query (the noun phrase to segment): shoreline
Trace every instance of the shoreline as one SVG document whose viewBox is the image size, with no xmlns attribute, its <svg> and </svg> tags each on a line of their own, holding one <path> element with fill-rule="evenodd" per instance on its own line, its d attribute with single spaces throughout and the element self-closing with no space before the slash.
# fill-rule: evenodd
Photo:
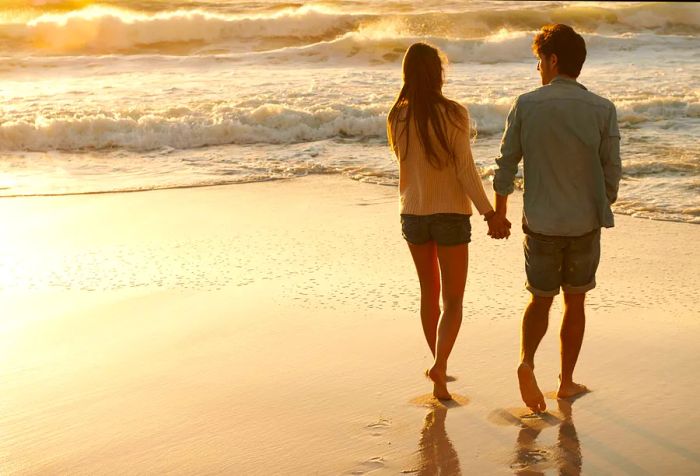
<svg viewBox="0 0 700 476">
<path fill-rule="evenodd" d="M 539 419 L 524 418 L 515 375 L 520 315 L 528 297 L 523 285 L 522 232 L 515 226 L 511 240 L 490 240 L 483 221 L 474 219 L 463 326 L 449 362 L 457 404 L 446 407 L 428 399 L 431 386 L 422 374 L 431 359 L 416 316 L 419 303 L 417 278 L 400 231 L 396 190 L 334 176 L 310 176 L 291 180 L 124 194 L 0 200 L 0 218 L 9 225 L 0 240 L 5 253 L 0 274 L 5 311 L 0 336 L 0 374 L 5 390 L 0 397 L 1 450 L 4 473 L 118 474 L 127 468 L 134 473 L 346 474 L 453 471 L 493 474 L 527 471 L 584 473 L 694 474 L 700 471 L 700 422 L 693 409 L 700 382 L 694 369 L 700 325 L 696 283 L 700 277 L 700 230 L 691 224 L 616 216 L 616 228 L 604 231 L 598 285 L 588 300 L 589 323 L 576 376 L 594 391 L 569 405 L 547 398 L 549 416 Z M 551 324 L 538 352 L 537 374 L 544 393 L 556 388 L 561 297 L 552 307 Z M 521 193 L 509 202 L 511 221 L 521 213 Z"/>
<path fill-rule="evenodd" d="M 374 186 L 398 188 L 398 184 L 386 184 L 357 179 L 343 174 L 310 174 L 302 176 L 284 177 L 277 178 L 273 177 L 261 180 L 255 180 L 236 182 L 227 182 L 207 184 L 178 185 L 139 189 L 110 190 L 98 191 L 55 193 L 19 194 L 13 195 L 0 195 L 0 200 L 7 199 L 40 198 L 46 198 L 116 194 L 123 194 L 153 192 L 173 190 L 182 190 L 216 187 L 226 187 L 259 183 L 278 182 L 285 182 L 305 179 L 309 177 L 321 177 L 330 176 Z M 643 220 L 700 225 L 700 221 L 697 222 L 663 217 L 635 216 L 640 212 L 626 213 L 616 210 L 613 205 L 613 212 L 615 216 L 624 216 Z M 482 181 L 489 197 L 492 201 L 493 191 L 489 177 L 482 177 Z M 513 195 L 520 195 L 519 200 L 522 200 L 523 189 L 516 187 Z"/>
</svg>

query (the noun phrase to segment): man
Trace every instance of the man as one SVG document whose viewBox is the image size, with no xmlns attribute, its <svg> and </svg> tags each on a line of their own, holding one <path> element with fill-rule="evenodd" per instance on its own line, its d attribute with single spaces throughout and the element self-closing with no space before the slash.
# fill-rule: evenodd
<svg viewBox="0 0 700 476">
<path fill-rule="evenodd" d="M 550 306 L 561 288 L 564 294 L 565 309 L 561 329 L 561 368 L 557 398 L 567 398 L 586 392 L 586 387 L 574 382 L 573 373 L 583 339 L 585 324 L 584 302 L 586 293 L 595 287 L 595 275 L 600 256 L 600 228 L 614 226 L 611 204 L 616 201 L 621 172 L 619 152 L 619 134 L 615 107 L 610 101 L 592 93 L 576 81 L 587 55 L 584 39 L 566 24 L 544 26 L 534 39 L 533 45 L 543 86 L 517 98 L 508 115 L 495 177 L 496 213 L 505 218 L 508 194 L 512 194 L 519 161 L 523 159 L 524 195 L 523 222 L 527 288 L 533 296 L 523 315 L 521 341 L 521 361 L 517 371 L 522 399 L 533 412 L 539 413 L 547 408 L 535 377 L 534 355 L 547 329 Z"/>
</svg>

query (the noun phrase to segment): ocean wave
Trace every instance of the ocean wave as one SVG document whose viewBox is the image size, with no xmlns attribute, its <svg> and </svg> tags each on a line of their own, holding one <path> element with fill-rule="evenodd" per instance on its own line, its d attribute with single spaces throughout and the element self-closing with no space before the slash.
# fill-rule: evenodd
<svg viewBox="0 0 700 476">
<path fill-rule="evenodd" d="M 314 141 L 331 138 L 376 138 L 385 137 L 385 111 L 380 108 L 355 108 L 339 105 L 334 108 L 321 108 L 313 111 L 297 110 L 274 104 L 264 104 L 253 109 L 238 111 L 223 106 L 215 107 L 208 113 L 182 107 L 159 111 L 140 111 L 108 112 L 48 118 L 41 116 L 32 121 L 26 119 L 9 121 L 0 124 L 0 150 L 17 150 L 36 151 L 59 150 L 63 151 L 120 148 L 142 151 L 171 147 L 177 149 L 185 149 L 224 144 L 244 144 L 263 143 L 276 144 Z"/>
<path fill-rule="evenodd" d="M 533 62 L 531 47 L 535 32 L 512 32 L 504 31 L 484 38 L 464 39 L 455 39 L 436 36 L 403 36 L 394 32 L 359 31 L 345 34 L 337 38 L 308 45 L 285 47 L 270 51 L 263 51 L 231 56 L 234 60 L 270 64 L 301 63 L 316 63 L 328 65 L 345 65 L 352 64 L 367 65 L 400 64 L 406 49 L 415 42 L 426 41 L 440 48 L 452 63 L 498 64 L 512 62 Z M 640 34 L 617 36 L 587 34 L 586 38 L 589 53 L 596 58 L 616 59 L 621 54 L 630 55 L 630 51 L 638 52 L 641 57 L 647 58 L 673 54 L 685 56 L 696 49 L 700 44 L 696 38 L 679 36 L 661 37 L 651 34 Z"/>
<path fill-rule="evenodd" d="M 152 14 L 124 10 L 112 7 L 91 6 L 83 9 L 60 14 L 54 13 L 42 15 L 25 22 L 11 22 L 0 23 L 0 39 L 5 48 L 28 47 L 35 51 L 53 53 L 105 54 L 112 53 L 136 53 L 148 50 L 168 49 L 171 44 L 190 44 L 193 51 L 204 45 L 231 44 L 231 42 L 277 39 L 285 39 L 294 45 L 296 39 L 306 43 L 327 39 L 357 28 L 363 17 L 349 14 L 327 14 L 313 8 L 286 9 L 270 15 L 229 15 L 209 12 L 201 9 L 161 12 Z"/>
<path fill-rule="evenodd" d="M 700 174 L 700 156 L 693 154 L 685 154 L 681 151 L 676 150 L 675 153 L 664 153 L 662 161 L 657 158 L 651 159 L 629 159 L 624 161 L 623 170 L 625 176 L 637 178 L 644 177 L 659 177 L 665 175 L 677 175 L 694 176 Z M 662 146 L 658 152 L 665 151 Z M 700 186 L 695 184 L 696 189 Z"/>
<path fill-rule="evenodd" d="M 195 107 L 178 106 L 161 110 L 137 109 L 106 111 L 66 111 L 16 117 L 6 116 L 0 123 L 0 150 L 27 151 L 44 151 L 55 150 L 70 151 L 120 148 L 137 151 L 157 150 L 162 148 L 187 149 L 226 144 L 281 144 L 317 141 L 327 139 L 386 140 L 385 122 L 389 104 L 362 106 L 334 102 L 305 109 L 251 99 L 240 104 L 216 103 L 201 103 Z M 621 128 L 638 127 L 642 123 L 673 120 L 681 123 L 689 118 L 700 118 L 700 103 L 668 98 L 617 102 L 619 120 Z M 506 116 L 510 107 L 510 99 L 504 98 L 494 102 L 472 103 L 467 105 L 481 137 L 502 133 Z"/>
<path fill-rule="evenodd" d="M 649 31 L 662 34 L 696 35 L 700 29 L 700 6 L 692 4 L 645 4 L 641 5 L 589 6 L 571 5 L 567 6 L 523 7 L 516 9 L 483 9 L 465 12 L 393 13 L 380 14 L 368 12 L 350 13 L 346 10 L 308 6 L 290 7 L 271 13 L 238 15 L 207 10 L 203 8 L 153 12 L 133 11 L 107 6 L 93 6 L 66 12 L 48 13 L 28 18 L 3 17 L 0 21 L 0 49 L 8 52 L 17 50 L 58 54 L 123 54 L 147 51 L 170 51 L 175 44 L 180 46 L 175 51 L 184 54 L 197 54 L 210 52 L 253 51 L 305 45 L 336 39 L 353 32 L 376 38 L 440 38 L 450 40 L 483 39 L 510 33 L 530 33 L 539 29 L 543 24 L 561 22 L 569 24 L 587 34 L 614 34 Z"/>
<path fill-rule="evenodd" d="M 643 123 L 673 119 L 687 119 L 700 118 L 700 103 L 697 98 L 693 99 L 665 98 L 653 97 L 655 98 L 631 100 L 621 100 L 616 102 L 618 116 L 618 120 L 621 126 L 631 126 Z"/>
<path fill-rule="evenodd" d="M 352 32 L 332 40 L 320 42 L 312 45 L 297 47 L 287 47 L 272 51 L 258 53 L 254 59 L 251 54 L 248 58 L 261 63 L 261 59 L 270 64 L 277 64 L 290 62 L 301 63 L 348 64 L 361 64 L 378 65 L 388 63 L 400 63 L 407 48 L 413 43 L 420 41 L 427 41 L 442 49 L 451 63 L 473 63 L 492 64 L 516 61 L 531 60 L 533 56 L 530 49 L 533 35 L 525 33 L 515 33 L 497 37 L 484 39 L 446 39 L 438 37 L 416 37 L 370 34 L 366 32 Z"/>
<path fill-rule="evenodd" d="M 13 151 L 73 151 L 111 149 L 118 148 L 135 151 L 157 150 L 163 148 L 188 149 L 227 144 L 284 144 L 317 141 L 327 139 L 386 140 L 386 116 L 391 104 L 380 104 L 372 106 L 353 106 L 342 103 L 331 103 L 305 109 L 269 103 L 256 99 L 236 104 L 203 102 L 193 107 L 178 106 L 160 110 L 141 110 L 135 109 L 108 111 L 54 112 L 35 115 L 29 114 L 0 121 L 0 150 Z M 502 131 L 509 104 L 502 102 L 469 105 L 472 117 L 476 123 L 479 135 L 488 136 Z"/>
<path fill-rule="evenodd" d="M 264 51 L 215 53 L 184 56 L 149 52 L 137 55 L 107 55 L 93 56 L 77 55 L 45 56 L 0 56 L 0 74 L 25 74 L 33 70 L 61 69 L 65 71 L 79 70 L 83 72 L 106 69 L 118 72 L 130 68 L 176 67 L 181 68 L 220 68 L 225 65 L 265 66 L 312 65 L 335 67 L 392 65 L 399 67 L 406 49 L 413 43 L 419 41 L 428 41 L 444 51 L 450 63 L 459 64 L 493 64 L 533 62 L 534 58 L 530 47 L 534 33 L 516 32 L 505 32 L 485 38 L 471 39 L 449 39 L 438 37 L 413 37 L 386 35 L 364 32 L 351 32 L 330 40 L 325 40 L 307 45 L 287 46 Z M 694 54 L 700 42 L 695 37 L 658 37 L 648 34 L 618 36 L 592 35 L 586 37 L 590 56 L 601 61 L 615 60 L 623 55 L 650 62 L 673 55 L 677 58 L 691 62 L 695 61 Z"/>
</svg>

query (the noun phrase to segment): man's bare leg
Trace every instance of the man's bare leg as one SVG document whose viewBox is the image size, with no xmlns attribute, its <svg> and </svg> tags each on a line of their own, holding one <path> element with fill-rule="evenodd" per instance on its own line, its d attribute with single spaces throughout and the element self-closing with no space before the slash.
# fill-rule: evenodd
<svg viewBox="0 0 700 476">
<path fill-rule="evenodd" d="M 546 408 L 544 397 L 538 386 L 534 373 L 534 357 L 539 344 L 547 331 L 549 312 L 554 297 L 533 296 L 525 311 L 522 322 L 521 345 L 521 362 L 517 371 L 521 396 L 525 404 L 535 413 L 543 412 Z"/>
<path fill-rule="evenodd" d="M 565 308 L 560 334 L 561 344 L 561 368 L 560 381 L 557 396 L 559 398 L 567 398 L 589 391 L 586 387 L 573 381 L 573 372 L 581 349 L 585 328 L 585 293 L 580 294 L 564 294 Z"/>
</svg>

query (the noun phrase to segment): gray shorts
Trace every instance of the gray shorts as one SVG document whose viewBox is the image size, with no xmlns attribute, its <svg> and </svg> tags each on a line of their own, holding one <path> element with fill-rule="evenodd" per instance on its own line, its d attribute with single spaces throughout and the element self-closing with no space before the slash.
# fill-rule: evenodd
<svg viewBox="0 0 700 476">
<path fill-rule="evenodd" d="M 440 246 L 452 246 L 462 244 L 466 244 L 470 242 L 471 233 L 470 216 L 465 214 L 447 213 L 440 213 L 428 215 L 419 215 L 401 214 L 402 234 L 405 240 L 412 244 L 420 245 L 433 240 Z"/>
<path fill-rule="evenodd" d="M 525 237 L 524 243 L 525 263 L 527 279 L 526 288 L 534 295 L 547 297 L 558 295 L 560 287 L 567 294 L 582 294 L 596 287 L 595 276 L 600 259 L 600 228 L 584 235 L 576 237 L 549 236 L 535 233 L 524 227 Z"/>
</svg>

